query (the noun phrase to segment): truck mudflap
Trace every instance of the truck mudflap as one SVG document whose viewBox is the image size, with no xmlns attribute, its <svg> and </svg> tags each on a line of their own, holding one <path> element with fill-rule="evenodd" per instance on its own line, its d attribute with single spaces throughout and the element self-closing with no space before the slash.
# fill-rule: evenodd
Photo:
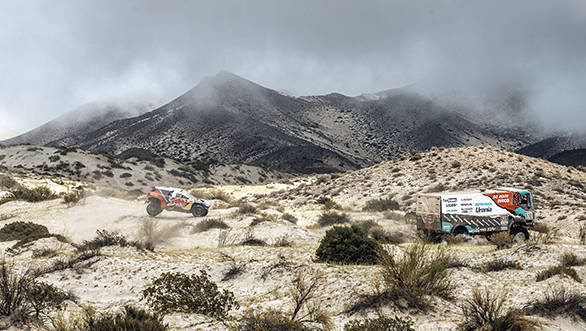
<svg viewBox="0 0 586 331">
<path fill-rule="evenodd" d="M 450 229 L 453 229 L 459 226 L 468 226 L 477 231 L 472 231 L 477 233 L 482 232 L 507 231 L 509 227 L 510 220 L 506 217 L 491 217 L 470 215 L 454 214 L 444 214 L 442 220 L 443 224 L 448 223 L 451 225 Z M 470 229 L 467 230 L 470 232 Z"/>
</svg>

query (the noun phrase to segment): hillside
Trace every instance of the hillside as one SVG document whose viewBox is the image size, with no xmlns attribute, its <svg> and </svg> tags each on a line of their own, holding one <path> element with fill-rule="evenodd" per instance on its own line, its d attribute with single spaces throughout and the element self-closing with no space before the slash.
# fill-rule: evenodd
<svg viewBox="0 0 586 331">
<path fill-rule="evenodd" d="M 119 190 L 121 195 L 128 191 L 132 191 L 136 194 L 146 193 L 154 186 L 202 186 L 218 184 L 243 184 L 271 182 L 288 177 L 288 175 L 254 166 L 246 165 L 229 165 L 225 164 L 203 165 L 199 167 L 187 166 L 170 159 L 151 155 L 147 158 L 130 157 L 122 159 L 75 149 L 59 148 L 43 146 L 19 145 L 0 148 L 0 169 L 27 176 L 46 179 L 51 178 L 59 181 L 63 179 L 79 181 L 87 185 L 99 186 L 113 190 Z"/>
<path fill-rule="evenodd" d="M 101 103 L 91 103 L 79 107 L 43 125 L 32 130 L 12 138 L 2 141 L 3 145 L 14 145 L 23 144 L 42 145 L 51 144 L 55 141 L 71 135 L 77 135 L 95 130 L 108 124 L 114 121 L 135 116 L 149 111 L 149 106 L 138 104 L 128 104 L 123 106 L 119 104 Z"/>
<path fill-rule="evenodd" d="M 425 97 L 403 90 L 381 93 L 373 97 L 350 97 L 335 93 L 321 96 L 290 97 L 269 89 L 227 72 L 221 72 L 203 80 L 195 87 L 166 105 L 137 117 L 114 121 L 107 125 L 71 135 L 52 142 L 61 146 L 71 146 L 102 153 L 117 154 L 131 148 L 141 148 L 186 163 L 219 163 L 260 165 L 292 173 L 323 173 L 356 169 L 405 154 L 412 150 L 426 150 L 433 146 L 452 147 L 466 145 L 487 144 L 511 150 L 520 148 L 534 141 L 525 133 L 499 126 L 475 123 L 470 116 L 441 107 Z"/>
<path fill-rule="evenodd" d="M 569 166 L 586 165 L 586 157 L 579 151 L 586 148 L 586 136 L 582 135 L 568 135 L 566 136 L 555 136 L 544 139 L 519 149 L 517 152 L 525 155 L 547 159 L 553 162 Z"/>
</svg>

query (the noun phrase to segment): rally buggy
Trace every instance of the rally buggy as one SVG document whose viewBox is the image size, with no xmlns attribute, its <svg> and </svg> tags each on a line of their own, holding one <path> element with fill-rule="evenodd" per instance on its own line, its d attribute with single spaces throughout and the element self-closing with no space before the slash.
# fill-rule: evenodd
<svg viewBox="0 0 586 331">
<path fill-rule="evenodd" d="M 163 210 L 190 213 L 195 217 L 201 217 L 206 216 L 211 205 L 211 203 L 205 200 L 196 197 L 178 188 L 166 187 L 154 187 L 152 191 L 148 193 L 146 202 L 148 203 L 146 209 L 148 214 L 153 217 L 161 213 Z"/>
</svg>

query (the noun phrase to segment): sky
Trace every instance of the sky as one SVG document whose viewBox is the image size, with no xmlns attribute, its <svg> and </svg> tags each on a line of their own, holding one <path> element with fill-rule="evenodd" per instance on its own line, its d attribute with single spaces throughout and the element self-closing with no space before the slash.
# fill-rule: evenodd
<svg viewBox="0 0 586 331">
<path fill-rule="evenodd" d="M 314 95 L 335 92 L 354 95 L 405 86 L 416 86 L 421 93 L 445 102 L 488 111 L 510 91 L 521 91 L 523 105 L 537 121 L 551 128 L 586 132 L 586 1 L 580 0 L 501 0 L 483 1 L 461 0 L 373 1 L 324 0 L 268 1 L 210 1 L 14 0 L 2 0 L 0 4 L 0 137 L 7 138 L 38 126 L 81 105 L 92 102 L 132 102 L 163 104 L 196 85 L 203 77 L 226 70 L 268 87 L 294 95 Z"/>
</svg>

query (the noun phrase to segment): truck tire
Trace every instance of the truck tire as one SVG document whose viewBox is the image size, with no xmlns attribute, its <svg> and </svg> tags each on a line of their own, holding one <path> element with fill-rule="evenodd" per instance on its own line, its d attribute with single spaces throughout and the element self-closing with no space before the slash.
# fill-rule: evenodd
<svg viewBox="0 0 586 331">
<path fill-rule="evenodd" d="M 148 215 L 154 217 L 161 213 L 162 212 L 161 203 L 159 200 L 155 199 L 151 199 L 149 203 L 146 208 Z"/>
<path fill-rule="evenodd" d="M 517 226 L 512 228 L 511 227 L 510 233 L 513 237 L 513 241 L 518 242 L 525 241 L 529 239 L 529 233 L 527 229 L 523 227 Z"/>
<path fill-rule="evenodd" d="M 202 217 L 207 215 L 208 214 L 208 210 L 205 206 L 198 204 L 194 204 L 191 209 L 191 212 L 194 217 Z"/>
<path fill-rule="evenodd" d="M 459 226 L 453 230 L 452 233 L 452 234 L 456 236 L 461 235 L 468 235 L 468 230 L 463 226 Z"/>
</svg>

